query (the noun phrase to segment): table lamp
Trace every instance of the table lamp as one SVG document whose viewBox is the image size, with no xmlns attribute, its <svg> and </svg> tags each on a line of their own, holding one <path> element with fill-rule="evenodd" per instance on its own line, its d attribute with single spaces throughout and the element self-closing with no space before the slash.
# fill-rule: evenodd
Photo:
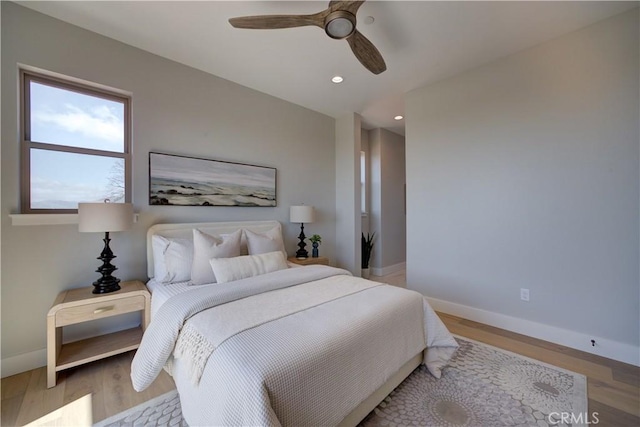
<svg viewBox="0 0 640 427">
<path fill-rule="evenodd" d="M 296 253 L 296 258 L 303 259 L 308 258 L 308 253 L 305 249 L 306 243 L 303 241 L 306 237 L 304 233 L 304 223 L 312 223 L 314 220 L 314 210 L 313 206 L 299 205 L 301 206 L 290 206 L 290 222 L 295 223 L 301 223 L 301 231 L 298 237 L 299 241 L 298 245 L 299 249 Z"/>
<path fill-rule="evenodd" d="M 108 293 L 116 291 L 120 289 L 119 282 L 121 280 L 111 275 L 117 268 L 110 262 L 116 257 L 111 250 L 109 246 L 110 239 L 108 234 L 111 232 L 123 231 L 129 229 L 133 222 L 133 206 L 129 203 L 111 203 L 107 200 L 102 203 L 78 203 L 79 225 L 79 232 L 105 232 L 104 247 L 98 259 L 104 262 L 96 271 L 103 276 L 93 283 L 94 287 L 93 294 L 99 294 Z"/>
</svg>

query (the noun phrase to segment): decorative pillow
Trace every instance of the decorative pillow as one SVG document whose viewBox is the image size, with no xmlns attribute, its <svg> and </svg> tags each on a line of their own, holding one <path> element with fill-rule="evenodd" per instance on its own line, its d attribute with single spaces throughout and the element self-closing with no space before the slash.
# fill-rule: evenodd
<svg viewBox="0 0 640 427">
<path fill-rule="evenodd" d="M 187 281 L 190 279 L 193 259 L 193 244 L 191 240 L 180 238 L 168 238 L 158 235 L 152 235 L 152 247 L 154 262 L 154 277 L 158 282 L 167 284 L 171 283 Z"/>
<path fill-rule="evenodd" d="M 225 283 L 289 268 L 285 257 L 281 251 L 275 251 L 257 255 L 240 256 L 232 258 L 212 258 L 210 261 L 211 268 L 214 273 L 218 283 Z"/>
<path fill-rule="evenodd" d="M 227 258 L 240 256 L 242 229 L 230 234 L 216 237 L 205 233 L 197 229 L 193 229 L 193 236 L 194 253 L 191 271 L 191 280 L 192 284 L 197 285 L 212 283 L 216 283 L 216 277 L 209 263 L 210 258 Z"/>
<path fill-rule="evenodd" d="M 244 229 L 249 255 L 256 255 L 276 251 L 281 251 L 286 259 L 287 255 L 282 237 L 281 227 L 279 225 L 264 233 L 259 233 Z"/>
</svg>

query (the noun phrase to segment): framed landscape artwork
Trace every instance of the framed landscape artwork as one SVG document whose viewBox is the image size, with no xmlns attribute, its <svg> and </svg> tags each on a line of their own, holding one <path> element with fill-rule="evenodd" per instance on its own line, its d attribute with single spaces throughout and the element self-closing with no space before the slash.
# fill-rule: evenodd
<svg viewBox="0 0 640 427">
<path fill-rule="evenodd" d="M 221 161 L 149 152 L 149 205 L 199 206 L 240 206 L 271 207 L 276 206 L 276 169 L 272 168 Z"/>
</svg>

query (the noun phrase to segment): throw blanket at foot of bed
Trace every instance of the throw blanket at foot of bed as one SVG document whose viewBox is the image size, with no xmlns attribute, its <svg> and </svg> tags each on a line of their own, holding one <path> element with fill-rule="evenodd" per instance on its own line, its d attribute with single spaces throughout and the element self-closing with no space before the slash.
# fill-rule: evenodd
<svg viewBox="0 0 640 427">
<path fill-rule="evenodd" d="M 419 293 L 352 277 L 344 270 L 323 266 L 314 266 L 284 270 L 227 284 L 194 289 L 170 300 L 161 307 L 146 332 L 132 365 L 132 380 L 136 390 L 146 389 L 174 352 L 172 368 L 175 381 L 181 396 L 183 413 L 189 425 L 335 425 L 378 388 L 407 361 L 425 349 L 425 360 L 436 375 L 458 345 Z"/>
</svg>

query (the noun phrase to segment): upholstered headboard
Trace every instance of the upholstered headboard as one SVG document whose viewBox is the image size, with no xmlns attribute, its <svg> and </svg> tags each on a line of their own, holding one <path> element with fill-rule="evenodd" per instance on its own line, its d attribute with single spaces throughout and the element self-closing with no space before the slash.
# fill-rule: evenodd
<svg viewBox="0 0 640 427">
<path fill-rule="evenodd" d="M 208 234 L 215 235 L 228 234 L 240 229 L 247 229 L 256 232 L 266 232 L 281 224 L 277 221 L 273 220 L 267 221 L 250 221 L 228 222 L 192 223 L 157 224 L 150 227 L 147 232 L 147 269 L 149 278 L 152 278 L 154 274 L 154 265 L 152 245 L 152 235 L 158 235 L 168 237 L 193 239 L 193 234 L 192 230 L 196 228 Z M 243 235 L 242 242 L 243 253 L 247 253 L 246 248 L 246 242 Z"/>
</svg>

